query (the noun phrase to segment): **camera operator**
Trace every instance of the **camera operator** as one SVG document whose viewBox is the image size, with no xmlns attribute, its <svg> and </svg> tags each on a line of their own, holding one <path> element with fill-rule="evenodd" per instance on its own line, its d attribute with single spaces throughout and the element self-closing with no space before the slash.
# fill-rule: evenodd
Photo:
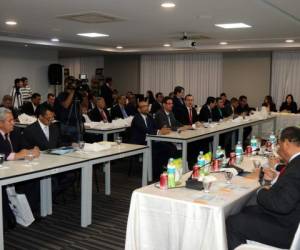
<svg viewBox="0 0 300 250">
<path fill-rule="evenodd" d="M 83 127 L 81 111 L 80 110 L 80 104 L 82 97 L 80 91 L 81 86 L 81 82 L 77 80 L 73 77 L 68 77 L 65 82 L 65 91 L 59 94 L 55 101 L 54 107 L 57 121 L 60 121 L 61 130 L 62 138 L 65 143 L 79 142 L 82 138 Z"/>
<path fill-rule="evenodd" d="M 21 85 L 24 83 L 20 80 L 22 79 L 17 78 L 16 80 L 15 78 L 13 89 L 12 87 L 11 95 L 13 99 L 12 101 L 13 105 L 13 107 L 17 109 L 21 108 L 21 107 L 23 104 L 22 97 L 20 92 L 20 88 L 24 85 Z"/>
</svg>

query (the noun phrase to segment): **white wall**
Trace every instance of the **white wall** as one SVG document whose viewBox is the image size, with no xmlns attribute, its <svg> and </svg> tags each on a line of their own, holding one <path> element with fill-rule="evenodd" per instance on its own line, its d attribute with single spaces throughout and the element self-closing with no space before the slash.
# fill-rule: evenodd
<svg viewBox="0 0 300 250">
<path fill-rule="evenodd" d="M 226 92 L 228 97 L 230 98 L 234 96 L 238 98 L 241 95 L 246 95 L 248 98 L 248 102 L 251 107 L 256 107 L 261 105 L 263 101 L 265 96 L 270 94 L 270 80 L 271 58 L 271 52 L 235 52 L 233 53 L 223 53 L 223 91 Z"/>
<path fill-rule="evenodd" d="M 6 94 L 10 94 L 15 78 L 19 78 L 25 76 L 29 79 L 29 82 L 33 92 L 37 92 L 41 94 L 44 99 L 49 91 L 53 92 L 53 86 L 49 87 L 48 80 L 48 65 L 52 63 L 57 63 L 58 57 L 58 52 L 54 49 L 46 48 L 42 48 L 24 47 L 21 45 L 16 46 L 14 45 L 0 45 L 0 97 L 2 100 L 2 96 Z"/>
</svg>

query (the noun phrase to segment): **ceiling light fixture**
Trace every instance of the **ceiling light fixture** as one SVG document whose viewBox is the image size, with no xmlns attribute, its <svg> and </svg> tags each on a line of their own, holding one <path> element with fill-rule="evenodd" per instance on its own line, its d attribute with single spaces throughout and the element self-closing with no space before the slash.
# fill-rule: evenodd
<svg viewBox="0 0 300 250">
<path fill-rule="evenodd" d="M 52 38 L 51 41 L 54 42 L 58 42 L 61 41 L 57 38 Z"/>
<path fill-rule="evenodd" d="M 171 47 L 171 44 L 165 43 L 167 44 L 162 45 L 165 47 Z"/>
<path fill-rule="evenodd" d="M 93 38 L 100 37 L 107 37 L 110 35 L 100 33 L 96 33 L 92 32 L 93 33 L 79 33 L 76 35 L 81 36 Z"/>
<path fill-rule="evenodd" d="M 288 39 L 284 41 L 287 43 L 293 43 L 295 41 L 292 39 Z"/>
<path fill-rule="evenodd" d="M 223 41 L 225 42 L 221 42 L 218 44 L 223 45 L 227 45 L 229 43 L 227 42 Z"/>
<path fill-rule="evenodd" d="M 226 23 L 222 24 L 215 24 L 215 26 L 226 29 L 230 29 L 245 28 L 249 28 L 253 27 L 249 25 L 244 23 Z"/>
<path fill-rule="evenodd" d="M 177 5 L 175 3 L 171 2 L 163 2 L 161 5 L 161 7 L 166 8 L 173 8 Z"/>
<path fill-rule="evenodd" d="M 28 44 L 23 45 L 26 47 L 28 47 Z"/>
<path fill-rule="evenodd" d="M 17 22 L 12 20 L 9 20 L 4 23 L 7 25 L 13 26 L 17 25 Z"/>
<path fill-rule="evenodd" d="M 116 46 L 117 49 L 123 49 L 123 46 Z"/>
</svg>

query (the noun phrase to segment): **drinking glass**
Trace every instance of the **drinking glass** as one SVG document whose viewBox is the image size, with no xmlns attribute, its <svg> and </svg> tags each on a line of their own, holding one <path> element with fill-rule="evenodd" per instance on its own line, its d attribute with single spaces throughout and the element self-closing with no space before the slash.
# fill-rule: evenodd
<svg viewBox="0 0 300 250">
<path fill-rule="evenodd" d="M 1 168 L 4 162 L 5 156 L 4 154 L 0 154 L 0 166 Z"/>
<path fill-rule="evenodd" d="M 120 147 L 120 146 L 122 142 L 122 137 L 118 136 L 116 139 L 116 142 L 119 147 Z"/>
<path fill-rule="evenodd" d="M 212 118 L 208 118 L 208 123 L 211 124 L 212 122 Z"/>
<path fill-rule="evenodd" d="M 79 149 L 82 150 L 83 150 L 85 143 L 84 141 L 80 141 L 79 144 Z"/>
<path fill-rule="evenodd" d="M 30 150 L 29 149 L 25 157 L 26 163 L 27 166 L 31 166 L 31 164 L 34 158 L 33 152 Z"/>
<path fill-rule="evenodd" d="M 225 179 L 227 184 L 231 184 L 231 181 L 233 177 L 233 173 L 228 171 L 225 171 L 224 173 Z"/>
<path fill-rule="evenodd" d="M 255 169 L 256 169 L 261 167 L 261 162 L 259 160 L 255 160 L 254 158 L 253 163 Z"/>
<path fill-rule="evenodd" d="M 210 191 L 210 190 L 212 183 L 209 179 L 208 181 L 208 178 L 204 177 L 203 181 L 203 185 L 204 191 L 205 193 L 209 193 Z"/>
</svg>

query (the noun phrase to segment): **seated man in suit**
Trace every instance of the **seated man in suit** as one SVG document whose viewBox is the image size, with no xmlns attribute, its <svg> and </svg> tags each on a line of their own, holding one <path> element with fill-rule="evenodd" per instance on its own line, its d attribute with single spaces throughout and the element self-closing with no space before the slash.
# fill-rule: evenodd
<svg viewBox="0 0 300 250">
<path fill-rule="evenodd" d="M 52 93 L 48 93 L 47 96 L 47 100 L 41 104 L 46 104 L 52 106 L 50 107 L 54 107 L 55 99 L 55 95 Z"/>
<path fill-rule="evenodd" d="M 162 101 L 164 97 L 162 93 L 161 92 L 157 92 L 159 93 L 156 93 L 155 98 L 156 96 L 156 99 L 151 106 L 151 110 L 150 112 L 151 114 L 155 114 L 156 112 L 162 108 Z"/>
<path fill-rule="evenodd" d="M 248 104 L 247 99 L 247 97 L 243 95 L 242 94 L 239 98 L 239 104 L 236 110 L 237 110 L 238 115 L 248 116 L 250 114 L 251 110 L 251 109 Z M 248 136 L 251 134 L 252 128 L 250 125 L 249 127 L 245 127 L 243 131 L 243 143 L 244 147 L 248 144 L 250 144 L 246 141 L 248 140 Z"/>
<path fill-rule="evenodd" d="M 231 97 L 230 104 L 231 105 L 225 106 L 225 112 L 227 115 L 228 116 L 234 116 L 232 117 L 238 116 L 237 109 L 239 105 L 238 99 L 234 97 L 232 99 Z"/>
<path fill-rule="evenodd" d="M 15 108 L 13 106 L 13 98 L 9 95 L 4 95 L 2 101 L 2 103 L 0 107 L 3 107 L 8 109 L 12 111 L 13 116 L 15 120 L 18 118 L 19 111 Z"/>
<path fill-rule="evenodd" d="M 35 116 L 36 115 L 36 111 L 41 102 L 41 95 L 38 93 L 34 93 L 31 97 L 31 102 L 28 102 L 24 103 L 21 109 L 21 113 L 24 113 L 31 116 Z"/>
<path fill-rule="evenodd" d="M 23 133 L 27 147 L 31 147 L 38 146 L 42 151 L 49 149 L 57 148 L 61 146 L 61 139 L 59 127 L 56 123 L 51 123 L 54 119 L 54 111 L 52 107 L 45 104 L 41 104 L 38 110 L 38 117 L 37 121 L 30 125 L 25 128 Z"/>
<path fill-rule="evenodd" d="M 212 120 L 216 122 L 217 122 L 224 119 L 225 118 L 224 105 L 223 100 L 219 97 L 217 97 L 216 100 L 216 106 L 213 108 L 212 113 Z"/>
<path fill-rule="evenodd" d="M 176 86 L 174 89 L 173 106 L 173 112 L 176 119 L 179 120 L 182 113 L 185 108 L 184 97 L 185 93 L 185 89 L 184 88 L 180 86 Z"/>
<path fill-rule="evenodd" d="M 158 130 L 153 119 L 149 114 L 149 107 L 148 102 L 142 101 L 138 103 L 138 113 L 134 117 L 131 125 L 130 142 L 135 144 L 146 145 L 146 134 L 159 134 L 163 135 L 171 132 L 170 128 L 163 127 Z M 154 179 L 158 179 L 163 170 L 163 166 L 166 166 L 169 158 L 175 157 L 177 150 L 174 144 L 166 142 L 153 142 L 152 152 L 153 162 L 153 175 Z"/>
<path fill-rule="evenodd" d="M 106 106 L 105 99 L 102 97 L 98 97 L 96 102 L 96 106 L 94 109 L 93 108 L 89 114 L 91 121 L 100 122 L 100 121 L 107 122 L 111 122 L 110 114 L 109 113 L 107 109 L 106 110 Z"/>
<path fill-rule="evenodd" d="M 180 110 L 180 114 L 178 119 L 177 119 L 181 124 L 186 125 L 192 125 L 196 123 L 199 125 L 201 124 L 198 123 L 198 117 L 196 109 L 193 107 L 194 101 L 193 97 L 191 94 L 187 94 L 189 95 L 186 95 L 184 100 L 185 104 L 185 106 L 184 108 Z"/>
<path fill-rule="evenodd" d="M 137 103 L 136 96 L 132 93 L 128 95 L 128 104 L 126 106 L 126 111 L 128 115 L 129 116 L 133 116 L 138 112 L 137 109 Z"/>
<path fill-rule="evenodd" d="M 206 104 L 202 106 L 201 111 L 200 109 L 199 119 L 201 122 L 205 122 L 212 121 L 213 117 L 213 115 L 212 111 L 216 105 L 216 99 L 213 97 L 209 96 L 207 99 Z"/>
<path fill-rule="evenodd" d="M 1 106 L 0 111 L 0 153 L 5 154 L 5 160 L 11 161 L 16 160 L 24 159 L 29 153 L 30 150 L 34 157 L 39 157 L 40 152 L 38 148 L 34 147 L 29 150 L 24 148 L 24 142 L 23 137 L 19 130 L 14 128 L 14 119 L 11 110 L 10 110 Z M 33 180 L 20 183 L 15 185 L 18 192 L 24 192 L 26 195 L 29 203 L 33 212 L 37 212 L 38 206 L 39 194 L 38 190 L 39 182 Z M 5 188 L 2 189 L 3 201 L 3 208 L 5 223 L 5 227 L 14 227 L 13 223 L 14 219 L 12 215 L 11 211 L 8 205 L 7 194 L 6 196 Z M 22 167 L 21 163 L 19 167 Z"/>
<path fill-rule="evenodd" d="M 117 103 L 116 105 L 112 107 L 111 112 L 111 116 L 112 120 L 120 118 L 123 119 L 129 117 L 129 115 L 128 111 L 126 107 L 126 97 L 123 95 L 117 97 Z"/>
<path fill-rule="evenodd" d="M 173 131 L 182 130 L 192 127 L 190 126 L 183 126 L 180 122 L 176 120 L 172 111 L 173 107 L 173 101 L 171 97 L 167 96 L 168 97 L 164 97 L 163 102 L 163 108 L 156 113 L 155 115 L 155 119 L 156 127 L 159 129 L 164 128 L 162 127 L 171 128 Z"/>
<path fill-rule="evenodd" d="M 224 92 L 220 94 L 220 97 L 223 101 L 224 107 L 229 106 L 230 106 L 231 103 L 227 98 L 226 92 L 225 94 Z"/>
<path fill-rule="evenodd" d="M 278 174 L 273 170 L 266 168 L 264 171 L 264 179 L 274 184 L 270 186 L 263 186 L 257 192 L 257 205 L 247 207 L 238 214 L 228 217 L 226 222 L 227 232 L 228 249 L 232 250 L 240 244 L 246 243 L 246 240 L 252 240 L 279 248 L 289 249 L 300 220 L 300 129 L 296 127 L 288 127 L 283 130 L 280 136 L 278 154 L 287 165 L 285 171 Z"/>
</svg>

